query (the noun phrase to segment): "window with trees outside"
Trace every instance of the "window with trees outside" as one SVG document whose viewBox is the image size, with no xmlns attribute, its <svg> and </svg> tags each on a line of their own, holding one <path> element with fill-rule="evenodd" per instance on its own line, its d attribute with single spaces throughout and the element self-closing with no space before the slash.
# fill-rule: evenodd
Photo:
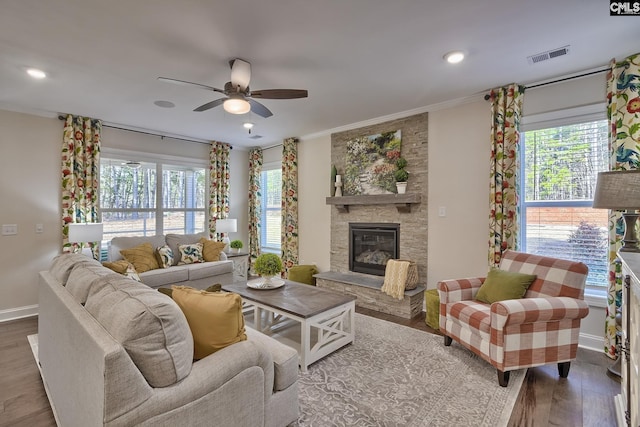
<svg viewBox="0 0 640 427">
<path fill-rule="evenodd" d="M 206 184 L 206 168 L 165 164 L 158 162 L 130 162 L 102 157 L 100 164 L 100 207 L 104 229 L 104 241 L 109 240 L 116 236 L 147 236 L 171 233 L 184 234 L 201 232 L 205 230 Z"/>
<path fill-rule="evenodd" d="M 538 129 L 527 129 L 521 134 L 523 167 L 521 187 L 521 208 L 522 232 L 521 249 L 527 252 L 584 262 L 589 268 L 587 286 L 608 286 L 608 210 L 591 208 L 595 189 L 598 172 L 608 170 L 608 126 L 606 120 L 593 120 L 592 116 L 588 122 L 573 118 L 573 123 Z"/>
<path fill-rule="evenodd" d="M 280 163 L 264 164 L 260 179 L 261 191 L 261 225 L 260 229 L 261 235 L 261 252 L 281 253 L 281 224 L 282 223 L 281 212 L 282 172 Z"/>
</svg>

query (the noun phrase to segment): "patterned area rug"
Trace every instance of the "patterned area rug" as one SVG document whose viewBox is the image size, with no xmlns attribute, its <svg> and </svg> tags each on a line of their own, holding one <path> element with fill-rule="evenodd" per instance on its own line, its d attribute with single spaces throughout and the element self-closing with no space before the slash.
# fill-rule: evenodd
<svg viewBox="0 0 640 427">
<path fill-rule="evenodd" d="M 512 371 L 508 388 L 498 386 L 496 369 L 455 342 L 449 347 L 444 346 L 442 337 L 356 313 L 356 341 L 312 365 L 306 373 L 301 373 L 299 378 L 301 416 L 295 426 L 386 426 L 506 426 L 521 387 L 526 370 Z"/>
</svg>

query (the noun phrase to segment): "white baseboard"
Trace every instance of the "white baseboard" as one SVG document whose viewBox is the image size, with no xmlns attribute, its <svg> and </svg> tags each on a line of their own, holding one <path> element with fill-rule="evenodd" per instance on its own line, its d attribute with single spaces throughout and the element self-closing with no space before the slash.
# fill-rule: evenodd
<svg viewBox="0 0 640 427">
<path fill-rule="evenodd" d="M 579 333 L 579 347 L 594 351 L 604 352 L 604 337 L 585 333 Z"/>
<path fill-rule="evenodd" d="M 0 310 L 0 323 L 3 322 L 20 319 L 22 318 L 36 316 L 38 315 L 38 310 L 39 306 L 37 305 L 33 305 L 15 308 L 4 310 Z"/>
</svg>

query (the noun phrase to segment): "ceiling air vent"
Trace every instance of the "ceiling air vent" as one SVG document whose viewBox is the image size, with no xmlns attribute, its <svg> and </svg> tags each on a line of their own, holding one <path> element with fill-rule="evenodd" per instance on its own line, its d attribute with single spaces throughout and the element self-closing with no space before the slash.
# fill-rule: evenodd
<svg viewBox="0 0 640 427">
<path fill-rule="evenodd" d="M 569 53 L 569 45 L 563 47 L 537 54 L 527 57 L 528 62 L 532 65 L 540 62 L 566 55 Z"/>
<path fill-rule="evenodd" d="M 254 139 L 254 140 L 262 138 L 262 136 L 260 135 L 253 135 L 248 138 L 253 139 Z"/>
</svg>

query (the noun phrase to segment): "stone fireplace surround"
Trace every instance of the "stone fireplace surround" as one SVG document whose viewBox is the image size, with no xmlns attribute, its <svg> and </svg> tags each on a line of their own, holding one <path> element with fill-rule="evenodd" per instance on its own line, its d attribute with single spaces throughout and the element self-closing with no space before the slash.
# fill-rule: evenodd
<svg viewBox="0 0 640 427">
<path fill-rule="evenodd" d="M 347 142 L 355 137 L 371 135 L 401 129 L 401 153 L 408 161 L 407 169 L 410 173 L 407 192 L 420 196 L 420 202 L 412 205 L 410 211 L 397 209 L 393 203 L 351 205 L 347 211 L 331 207 L 331 244 L 330 265 L 333 278 L 342 277 L 338 282 L 331 280 L 336 287 L 340 283 L 350 286 L 358 286 L 353 283 L 349 285 L 346 281 L 356 282 L 361 281 L 365 287 L 378 289 L 382 286 L 383 278 L 349 271 L 349 223 L 368 222 L 400 224 L 400 236 L 399 258 L 417 262 L 419 278 L 419 289 L 405 293 L 406 304 L 415 306 L 418 298 L 422 309 L 422 295 L 426 281 L 427 267 L 427 198 L 428 112 L 408 117 L 360 128 L 332 134 L 331 159 L 340 174 L 345 170 L 346 148 Z M 376 299 L 367 307 L 386 312 L 382 308 L 396 300 L 379 291 L 371 293 L 367 290 L 367 300 Z M 320 277 L 330 273 L 318 274 L 318 285 L 329 279 Z M 401 313 L 389 313 L 407 317 L 406 306 Z M 336 289 L 352 294 L 357 291 L 341 289 Z M 361 297 L 356 305 L 363 302 Z"/>
</svg>

